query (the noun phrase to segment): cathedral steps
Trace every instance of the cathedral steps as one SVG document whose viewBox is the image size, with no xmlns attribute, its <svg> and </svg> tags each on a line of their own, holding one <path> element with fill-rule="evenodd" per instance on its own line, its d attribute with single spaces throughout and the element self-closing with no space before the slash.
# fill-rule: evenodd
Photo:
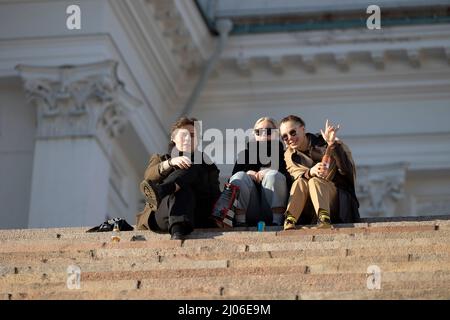
<svg viewBox="0 0 450 320">
<path fill-rule="evenodd" d="M 231 231 L 212 229 L 195 230 L 185 241 L 169 240 L 169 235 L 143 231 L 120 232 L 121 242 L 111 243 L 111 233 L 86 233 L 87 228 L 68 228 L 13 230 L 0 230 L 0 299 L 262 299 L 417 299 L 424 298 L 449 299 L 450 293 L 450 217 L 419 218 L 415 220 L 369 219 L 360 224 L 337 225 L 332 229 L 321 230 L 308 228 L 284 232 L 278 227 L 268 227 L 266 232 L 257 232 L 255 228 L 242 228 Z M 76 264 L 81 270 L 80 289 L 68 289 L 67 284 L 67 267 Z M 381 289 L 368 289 L 369 267 L 376 265 L 381 271 Z M 129 241 L 133 235 L 143 235 L 147 241 Z"/>
</svg>

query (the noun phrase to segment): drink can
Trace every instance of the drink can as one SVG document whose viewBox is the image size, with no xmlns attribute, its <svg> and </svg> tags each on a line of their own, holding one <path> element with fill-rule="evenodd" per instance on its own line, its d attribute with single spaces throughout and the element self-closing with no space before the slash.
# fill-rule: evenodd
<svg viewBox="0 0 450 320">
<path fill-rule="evenodd" d="M 259 221 L 257 227 L 259 232 L 261 232 L 265 230 L 265 222 L 263 221 Z"/>
</svg>

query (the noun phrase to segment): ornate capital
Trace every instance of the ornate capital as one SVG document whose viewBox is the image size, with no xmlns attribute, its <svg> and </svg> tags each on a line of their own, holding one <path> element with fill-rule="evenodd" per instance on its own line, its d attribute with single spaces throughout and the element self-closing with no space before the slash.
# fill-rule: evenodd
<svg viewBox="0 0 450 320">
<path fill-rule="evenodd" d="M 357 188 L 356 192 L 360 203 L 360 211 L 362 216 L 368 217 L 390 216 L 394 215 L 398 200 L 404 197 L 404 188 L 407 166 L 406 162 L 394 164 L 358 167 Z"/>
<path fill-rule="evenodd" d="M 119 134 L 127 122 L 127 114 L 134 106 L 139 105 L 138 101 L 125 92 L 124 87 L 117 77 L 117 62 L 109 61 L 77 66 L 41 67 L 20 65 L 16 67 L 24 81 L 24 86 L 28 99 L 37 105 L 38 119 L 37 137 L 43 139 L 71 137 L 97 137 L 103 140 L 108 137 L 113 138 Z"/>
</svg>

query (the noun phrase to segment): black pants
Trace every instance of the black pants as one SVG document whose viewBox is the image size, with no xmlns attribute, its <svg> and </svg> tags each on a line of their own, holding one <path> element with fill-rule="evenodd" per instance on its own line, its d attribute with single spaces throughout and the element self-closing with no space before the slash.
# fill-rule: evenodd
<svg viewBox="0 0 450 320">
<path fill-rule="evenodd" d="M 166 210 L 158 210 L 154 213 L 150 215 L 148 223 L 151 229 L 155 231 L 161 231 L 165 232 L 169 231 L 173 224 L 178 223 L 182 223 L 190 231 L 192 231 L 196 224 L 196 215 L 197 199 L 202 198 L 202 195 L 208 187 L 206 183 L 207 179 L 207 170 L 203 165 L 197 164 L 193 164 L 189 169 L 177 169 L 164 179 L 162 183 L 176 183 L 181 188 L 173 194 L 175 199 L 168 197 L 164 198 L 163 201 L 174 201 L 173 205 L 170 211 Z"/>
</svg>

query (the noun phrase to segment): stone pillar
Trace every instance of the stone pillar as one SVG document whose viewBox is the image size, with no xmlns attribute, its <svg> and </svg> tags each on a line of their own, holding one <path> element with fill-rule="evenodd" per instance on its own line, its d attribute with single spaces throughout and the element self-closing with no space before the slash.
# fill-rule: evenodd
<svg viewBox="0 0 450 320">
<path fill-rule="evenodd" d="M 37 131 L 34 155 L 29 218 L 29 227 L 95 226 L 103 222 L 107 214 L 107 196 L 109 184 L 110 160 L 112 149 L 112 142 L 127 122 L 127 115 L 138 102 L 126 93 L 117 76 L 117 63 L 112 60 L 79 66 L 43 67 L 36 67 L 20 65 L 16 68 L 22 76 L 27 96 L 37 107 Z"/>
<path fill-rule="evenodd" d="M 357 184 L 356 191 L 360 204 L 360 213 L 361 217 L 390 217 L 395 215 L 397 205 L 398 201 L 404 197 L 404 187 L 407 168 L 407 163 L 396 163 L 392 164 L 367 166 L 361 166 L 357 168 Z"/>
</svg>

